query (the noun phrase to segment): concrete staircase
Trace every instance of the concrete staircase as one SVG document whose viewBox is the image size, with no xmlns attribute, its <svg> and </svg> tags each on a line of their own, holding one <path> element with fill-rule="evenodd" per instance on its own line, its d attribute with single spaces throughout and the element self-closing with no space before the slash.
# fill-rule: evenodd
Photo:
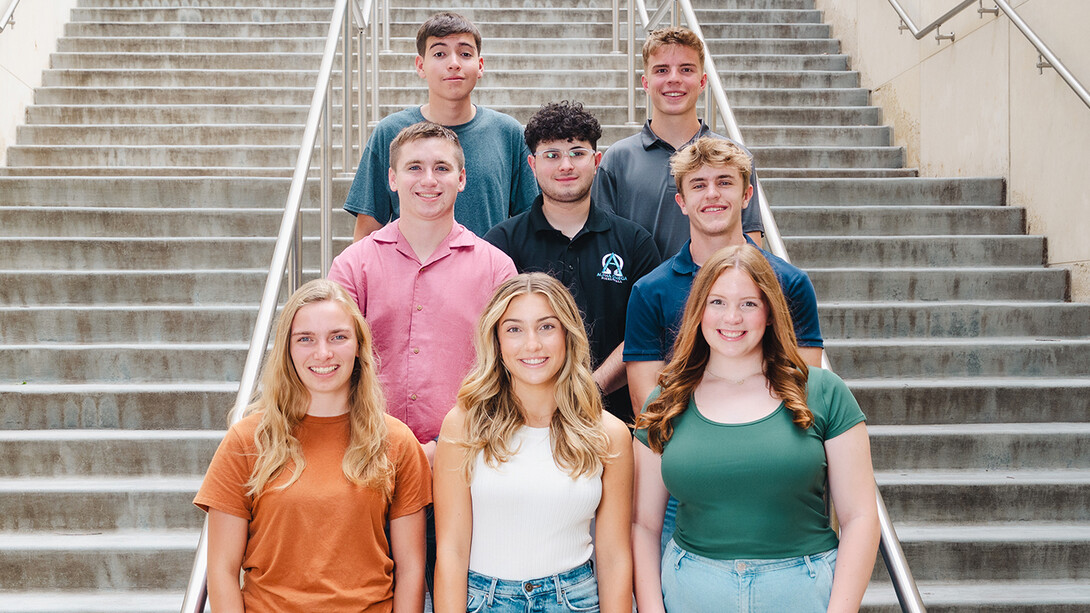
<svg viewBox="0 0 1090 613">
<path fill-rule="evenodd" d="M 314 78 L 329 12 L 326 0 L 84 0 L 79 7 L 0 175 L 0 455 L 0 611 L 177 611 L 202 515 L 189 502 L 216 445 L 239 377 Z M 830 356 L 869 414 L 880 483 L 930 610 L 1074 611 L 1090 609 L 1090 429 L 1086 417 L 1090 408 L 1090 308 L 1068 302 L 1066 272 L 1044 268 L 1044 238 L 1024 236 L 1024 211 L 1005 206 L 1001 179 L 916 179 L 849 63 L 809 0 L 722 0 L 698 13 L 796 263 L 809 271 L 817 289 Z M 424 84 L 410 71 L 415 29 L 432 12 L 451 6 L 475 20 L 483 31 L 486 75 L 477 90 L 477 101 L 525 120 L 544 100 L 582 99 L 605 125 L 605 145 L 636 130 L 626 125 L 624 57 L 610 54 L 609 3 L 599 0 L 516 2 L 439 0 L 420 7 L 393 9 L 393 53 L 382 55 L 383 114 L 423 100 Z M 897 610 L 881 568 L 865 602 L 867 611 Z M 351 219 L 337 212 L 338 251 L 351 235 Z M 312 236 L 317 224 L 315 186 L 303 222 Z M 348 180 L 340 180 L 333 200 L 343 202 Z M 316 263 L 314 242 L 307 242 L 305 262 Z"/>
</svg>

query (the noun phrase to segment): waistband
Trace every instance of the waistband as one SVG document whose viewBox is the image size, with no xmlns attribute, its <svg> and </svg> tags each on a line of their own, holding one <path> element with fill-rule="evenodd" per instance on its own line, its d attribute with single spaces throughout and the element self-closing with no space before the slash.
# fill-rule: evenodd
<svg viewBox="0 0 1090 613">
<path fill-rule="evenodd" d="M 553 575 L 534 579 L 517 581 L 500 579 L 481 574 L 470 570 L 468 574 L 468 587 L 495 595 L 511 596 L 518 595 L 529 597 L 552 592 L 558 594 L 562 588 L 578 584 L 594 577 L 592 560 L 588 561 L 572 569 Z"/>
<path fill-rule="evenodd" d="M 836 548 L 812 554 L 788 558 L 776 559 L 717 559 L 709 558 L 687 551 L 671 539 L 670 546 L 677 548 L 679 560 L 686 557 L 698 560 L 706 564 L 719 567 L 740 574 L 759 574 L 765 572 L 771 572 L 797 566 L 806 566 L 811 569 L 812 562 L 823 560 L 838 553 Z"/>
</svg>

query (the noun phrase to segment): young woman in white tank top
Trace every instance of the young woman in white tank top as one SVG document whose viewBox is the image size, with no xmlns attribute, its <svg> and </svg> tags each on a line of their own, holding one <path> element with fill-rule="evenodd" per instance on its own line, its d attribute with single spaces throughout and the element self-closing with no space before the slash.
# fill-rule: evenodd
<svg viewBox="0 0 1090 613">
<path fill-rule="evenodd" d="M 579 311 L 566 288 L 547 274 L 533 273 L 516 276 L 498 287 L 480 320 L 476 337 L 477 361 L 459 393 L 458 404 L 444 420 L 435 458 L 434 488 L 437 538 L 436 613 L 533 611 L 552 612 L 578 611 L 631 612 L 631 523 L 632 450 L 630 432 L 622 422 L 604 410 L 590 369 L 589 348 Z"/>
</svg>

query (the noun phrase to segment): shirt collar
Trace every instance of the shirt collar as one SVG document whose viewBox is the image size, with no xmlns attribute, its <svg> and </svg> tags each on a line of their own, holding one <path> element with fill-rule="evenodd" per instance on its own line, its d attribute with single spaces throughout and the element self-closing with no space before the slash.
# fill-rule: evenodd
<svg viewBox="0 0 1090 613">
<path fill-rule="evenodd" d="M 572 240 L 589 232 L 604 232 L 609 230 L 609 224 L 605 212 L 595 205 L 592 199 L 590 206 L 588 217 L 583 226 Z M 529 214 L 529 223 L 531 231 L 535 233 L 544 231 L 559 232 L 548 221 L 543 212 L 543 195 L 538 195 L 532 204 Z"/>
<path fill-rule="evenodd" d="M 694 275 L 699 269 L 692 259 L 690 248 L 691 241 L 686 241 L 681 249 L 671 260 L 671 269 L 676 273 L 681 275 L 690 276 Z"/>
<path fill-rule="evenodd" d="M 647 119 L 641 132 L 641 143 L 646 151 L 655 146 L 662 147 L 670 151 L 675 151 L 671 145 L 657 136 L 651 128 L 651 120 Z M 700 127 L 697 132 L 683 147 L 692 143 L 696 140 L 711 133 L 710 127 L 701 119 L 699 122 Z"/>
<path fill-rule="evenodd" d="M 422 266 L 449 254 L 452 249 L 473 247 L 475 235 L 459 223 L 454 222 L 451 231 L 438 246 L 426 262 L 421 262 Z M 400 231 L 399 226 L 400 220 L 395 220 L 371 234 L 374 242 L 395 244 L 399 252 L 408 257 L 416 258 L 415 254 L 404 236 Z"/>
</svg>

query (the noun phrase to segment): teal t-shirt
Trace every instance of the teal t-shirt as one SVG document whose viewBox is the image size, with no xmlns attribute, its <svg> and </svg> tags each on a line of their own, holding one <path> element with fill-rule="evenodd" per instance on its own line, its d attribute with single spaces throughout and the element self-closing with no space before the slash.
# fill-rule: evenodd
<svg viewBox="0 0 1090 613">
<path fill-rule="evenodd" d="M 823 444 L 866 419 L 845 383 L 831 371 L 810 367 L 807 388 L 807 405 L 814 415 L 814 424 L 805 431 L 791 421 L 791 412 L 782 404 L 771 414 L 759 420 L 742 424 L 723 424 L 705 419 L 691 398 L 688 408 L 674 421 L 674 434 L 665 446 L 662 456 L 662 478 L 670 494 L 678 499 L 675 540 L 684 550 L 713 559 L 778 559 L 813 554 L 837 547 L 838 538 L 830 526 L 824 503 L 827 463 Z M 646 430 L 636 430 L 636 437 L 647 445 Z"/>
<path fill-rule="evenodd" d="M 539 193 L 538 185 L 527 160 L 529 152 L 524 140 L 521 126 L 512 117 L 478 105 L 474 118 L 465 124 L 448 127 L 458 136 L 466 161 L 466 188 L 457 197 L 454 210 L 455 220 L 478 236 L 482 236 L 496 224 L 528 209 Z M 403 128 L 425 120 L 418 105 L 387 116 L 374 128 L 361 159 L 343 208 L 354 215 L 365 214 L 384 224 L 399 216 L 398 195 L 389 189 L 389 144 Z"/>
</svg>

